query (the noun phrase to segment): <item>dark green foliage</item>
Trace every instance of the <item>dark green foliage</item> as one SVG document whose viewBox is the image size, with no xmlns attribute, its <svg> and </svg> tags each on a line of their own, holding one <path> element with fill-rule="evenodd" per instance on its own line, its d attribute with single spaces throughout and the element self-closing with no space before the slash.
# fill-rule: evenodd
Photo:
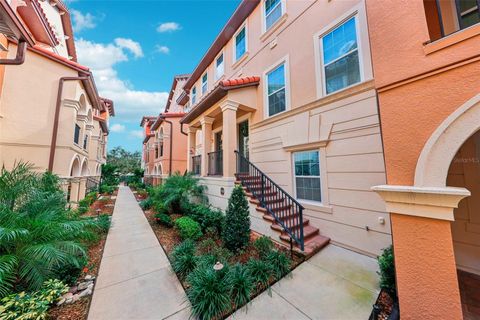
<svg viewBox="0 0 480 320">
<path fill-rule="evenodd" d="M 159 201 L 154 201 L 153 203 L 153 207 L 155 211 L 156 212 L 160 214 L 169 214 L 169 210 L 166 207 L 164 203 L 165 202 Z"/>
<path fill-rule="evenodd" d="M 152 208 L 153 204 L 153 199 L 150 197 L 149 197 L 144 200 L 143 200 L 139 203 L 140 207 L 144 210 L 148 210 Z"/>
<path fill-rule="evenodd" d="M 266 261 L 271 267 L 273 275 L 274 276 L 276 280 L 278 280 L 284 276 L 290 271 L 291 261 L 289 257 L 284 253 L 280 251 L 271 251 L 266 257 Z"/>
<path fill-rule="evenodd" d="M 81 273 L 83 268 L 87 265 L 87 259 L 84 257 L 82 257 L 81 262 L 77 265 L 78 264 L 69 263 L 64 265 L 59 268 L 55 268 L 53 272 L 54 274 L 54 278 L 61 280 L 64 283 L 68 285 L 74 285 L 77 281 Z"/>
<path fill-rule="evenodd" d="M 157 222 L 158 223 L 169 228 L 173 227 L 174 224 L 172 218 L 168 215 L 164 213 L 159 213 L 154 215 Z"/>
<path fill-rule="evenodd" d="M 228 283 L 231 290 L 231 299 L 234 304 L 238 307 L 243 305 L 247 303 L 250 299 L 250 295 L 254 287 L 254 283 L 249 271 L 246 267 L 240 264 L 235 264 L 229 271 L 227 276 L 228 278 Z"/>
<path fill-rule="evenodd" d="M 267 257 L 272 251 L 274 247 L 274 244 L 270 237 L 263 235 L 255 240 L 253 244 L 257 251 L 261 259 L 263 259 Z"/>
<path fill-rule="evenodd" d="M 116 186 L 109 185 L 104 183 L 103 182 L 100 186 L 99 191 L 100 189 L 100 193 L 105 194 L 113 194 L 116 188 Z"/>
<path fill-rule="evenodd" d="M 187 294 L 192 306 L 192 314 L 193 316 L 203 320 L 212 319 L 221 319 L 224 314 L 231 308 L 230 293 L 231 291 L 226 272 L 222 271 L 216 271 L 211 267 L 202 267 L 195 270 L 186 278 L 191 287 L 187 290 Z"/>
<path fill-rule="evenodd" d="M 218 245 L 215 241 L 215 240 L 211 238 L 208 238 L 198 243 L 197 248 L 197 252 L 200 254 L 210 254 L 216 251 L 218 247 Z"/>
<path fill-rule="evenodd" d="M 259 284 L 262 287 L 268 287 L 270 279 L 272 275 L 272 266 L 268 262 L 261 260 L 254 259 L 250 259 L 247 264 L 247 269 L 248 267 L 249 272 L 252 277 L 255 284 Z"/>
<path fill-rule="evenodd" d="M 391 246 L 383 249 L 382 253 L 378 258 L 378 263 L 380 271 L 378 272 L 380 276 L 380 287 L 390 293 L 394 298 L 396 295 L 396 288 L 395 267 L 394 260 L 393 247 Z"/>
<path fill-rule="evenodd" d="M 101 174 L 101 179 L 102 185 L 111 186 L 117 186 L 119 183 L 118 173 L 118 169 L 117 166 L 109 162 L 107 163 L 102 165 Z"/>
<path fill-rule="evenodd" d="M 109 151 L 107 156 L 107 160 L 109 164 L 115 166 L 116 170 L 119 175 L 133 174 L 134 177 L 143 176 L 143 169 L 141 169 L 141 154 L 139 151 L 131 152 L 126 150 L 119 146 Z"/>
<path fill-rule="evenodd" d="M 80 214 L 84 214 L 84 213 L 88 212 L 90 206 L 89 201 L 89 199 L 85 198 L 78 202 L 78 211 Z"/>
<path fill-rule="evenodd" d="M 174 248 L 171 255 L 172 263 L 172 268 L 179 276 L 183 278 L 187 276 L 190 272 L 194 270 L 197 264 L 197 258 L 195 255 L 195 246 L 193 240 L 186 240 Z"/>
<path fill-rule="evenodd" d="M 126 176 L 124 180 L 125 180 L 126 184 L 131 187 L 137 189 L 144 189 L 145 185 L 142 181 L 142 179 L 144 175 L 144 170 L 139 167 L 135 168 L 134 168 L 132 174 L 128 176 Z"/>
<path fill-rule="evenodd" d="M 199 223 L 204 233 L 210 230 L 218 234 L 221 234 L 221 232 L 225 217 L 221 211 L 207 206 L 202 204 L 198 204 L 182 203 L 182 210 L 186 216 L 187 215 Z"/>
<path fill-rule="evenodd" d="M 107 233 L 110 228 L 111 224 L 111 216 L 106 214 L 101 214 L 97 217 L 92 219 L 96 220 L 94 221 L 96 222 L 95 227 L 97 230 L 103 233 Z"/>
<path fill-rule="evenodd" d="M 222 233 L 222 237 L 225 247 L 234 252 L 236 252 L 246 247 L 250 238 L 250 220 L 248 203 L 243 190 L 241 186 L 236 186 L 233 191 L 228 203 L 226 214 L 224 227 Z"/>
<path fill-rule="evenodd" d="M 39 289 L 45 281 L 55 276 L 55 271 L 67 265 L 81 266 L 86 255 L 84 243 L 95 238 L 96 221 L 90 219 L 79 218 L 66 208 L 65 196 L 56 183 L 56 179 L 49 175 L 41 176 L 31 171 L 28 165 L 19 165 L 11 171 L 1 170 L 0 178 L 0 298 L 20 289 L 31 290 Z"/>
<path fill-rule="evenodd" d="M 178 230 L 181 238 L 184 240 L 189 239 L 196 240 L 202 236 L 202 234 L 200 226 L 197 222 L 192 219 L 188 217 L 180 217 L 182 218 L 178 218 L 175 222 L 175 226 Z"/>
</svg>

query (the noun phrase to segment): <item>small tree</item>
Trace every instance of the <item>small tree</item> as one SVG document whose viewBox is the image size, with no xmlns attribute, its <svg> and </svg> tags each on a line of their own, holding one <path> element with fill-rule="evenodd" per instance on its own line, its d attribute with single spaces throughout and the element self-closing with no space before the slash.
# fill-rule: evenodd
<svg viewBox="0 0 480 320">
<path fill-rule="evenodd" d="M 250 237 L 250 227 L 249 206 L 243 190 L 241 186 L 236 186 L 233 191 L 228 203 L 228 207 L 226 213 L 225 224 L 223 230 L 222 236 L 225 246 L 232 251 L 237 251 L 243 248 L 248 244 Z"/>
<path fill-rule="evenodd" d="M 390 293 L 392 297 L 396 297 L 396 286 L 395 269 L 393 249 L 392 246 L 390 246 L 382 250 L 382 254 L 378 258 L 379 271 L 378 273 L 380 276 L 380 287 Z"/>
</svg>

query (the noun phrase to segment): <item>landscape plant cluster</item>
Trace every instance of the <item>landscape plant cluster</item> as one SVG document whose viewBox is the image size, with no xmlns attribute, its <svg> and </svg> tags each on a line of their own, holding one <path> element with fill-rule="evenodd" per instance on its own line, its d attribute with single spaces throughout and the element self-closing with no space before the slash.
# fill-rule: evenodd
<svg viewBox="0 0 480 320">
<path fill-rule="evenodd" d="M 87 249 L 98 241 L 101 234 L 108 230 L 110 223 L 109 218 L 83 215 L 97 197 L 96 193 L 90 193 L 77 209 L 71 209 L 67 202 L 58 177 L 48 172 L 41 174 L 34 171 L 31 165 L 19 163 L 10 171 L 3 168 L 0 172 L 0 300 L 1 298 L 0 319 L 46 319 L 48 309 L 65 290 L 68 285 L 75 282 L 88 262 Z"/>
<path fill-rule="evenodd" d="M 192 316 L 202 319 L 222 319 L 244 305 L 259 293 L 269 288 L 270 285 L 290 272 L 293 263 L 286 251 L 279 249 L 270 238 L 263 236 L 253 240 L 251 234 L 248 202 L 241 186 L 235 187 L 229 200 L 227 209 L 225 213 L 208 205 L 204 192 L 204 187 L 200 185 L 197 178 L 189 174 L 182 175 L 177 173 L 166 179 L 162 185 L 148 189 L 149 197 L 140 203 L 144 210 L 155 210 L 155 220 L 165 228 L 171 228 L 180 239 L 169 254 L 173 269 L 185 287 L 187 295 L 192 306 Z"/>
</svg>

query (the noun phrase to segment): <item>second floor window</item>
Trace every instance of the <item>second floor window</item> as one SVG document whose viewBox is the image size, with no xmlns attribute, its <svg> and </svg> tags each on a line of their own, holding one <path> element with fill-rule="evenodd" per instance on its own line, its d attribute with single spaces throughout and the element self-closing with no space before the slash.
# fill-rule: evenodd
<svg viewBox="0 0 480 320">
<path fill-rule="evenodd" d="M 88 144 L 88 135 L 85 135 L 83 143 L 83 149 L 85 149 L 86 151 Z"/>
<path fill-rule="evenodd" d="M 281 0 L 266 0 L 265 3 L 265 29 L 267 30 L 279 20 L 283 13 L 282 10 L 282 5 Z"/>
<path fill-rule="evenodd" d="M 216 62 L 215 67 L 216 65 L 215 72 L 215 76 L 217 80 L 220 79 L 221 75 L 222 77 L 224 73 L 224 59 L 223 52 L 216 60 Z"/>
<path fill-rule="evenodd" d="M 337 91 L 354 84 L 360 82 L 361 78 L 360 73 L 360 67 L 356 31 L 356 21 L 354 16 L 347 21 L 322 37 L 321 41 L 323 56 L 323 65 L 327 94 Z"/>
<path fill-rule="evenodd" d="M 162 141 L 159 146 L 160 146 L 159 153 L 161 158 L 162 157 L 163 157 L 164 150 L 164 146 Z"/>
<path fill-rule="evenodd" d="M 81 129 L 79 125 L 77 124 L 75 124 L 74 135 L 74 143 L 78 145 L 79 143 L 80 135 L 80 131 Z"/>
<path fill-rule="evenodd" d="M 202 94 L 205 94 L 207 92 L 208 86 L 208 75 L 206 72 L 202 77 L 202 87 L 201 85 L 202 90 Z"/>
<path fill-rule="evenodd" d="M 321 202 L 321 183 L 320 172 L 319 151 L 303 151 L 294 153 L 294 164 L 296 194 L 296 198 Z"/>
<path fill-rule="evenodd" d="M 196 102 L 196 87 L 194 87 L 192 88 L 191 97 L 191 103 L 193 106 Z"/>
<path fill-rule="evenodd" d="M 286 110 L 286 96 L 285 73 L 285 64 L 283 63 L 268 73 L 266 77 L 267 83 L 267 92 L 268 116 L 272 116 L 278 113 L 282 112 Z"/>
<path fill-rule="evenodd" d="M 158 146 L 155 146 L 155 158 L 158 158 L 159 156 L 159 150 Z"/>
<path fill-rule="evenodd" d="M 246 51 L 246 30 L 244 26 L 239 33 L 235 36 L 235 61 L 239 60 L 245 53 Z"/>
</svg>

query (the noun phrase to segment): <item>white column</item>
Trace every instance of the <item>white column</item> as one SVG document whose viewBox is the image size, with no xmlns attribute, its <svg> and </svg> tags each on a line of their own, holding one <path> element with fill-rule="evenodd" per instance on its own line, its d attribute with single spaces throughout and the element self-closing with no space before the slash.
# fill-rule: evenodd
<svg viewBox="0 0 480 320">
<path fill-rule="evenodd" d="M 192 158 L 195 154 L 196 140 L 196 133 L 197 129 L 192 127 L 189 127 L 187 131 L 188 135 L 187 146 L 187 168 L 188 172 L 193 170 L 192 163 Z"/>
<path fill-rule="evenodd" d="M 201 176 L 207 176 L 208 174 L 208 153 L 211 152 L 212 132 L 212 124 L 214 120 L 213 118 L 209 117 L 205 117 L 200 120 L 200 121 L 202 128 L 203 138 L 202 145 L 203 147 L 201 161 Z"/>
<path fill-rule="evenodd" d="M 238 138 L 237 137 L 237 130 L 236 115 L 239 104 L 231 101 L 226 100 L 221 106 L 223 117 L 223 177 L 234 177 L 236 170 L 236 159 L 234 151 L 236 150 Z"/>
</svg>

